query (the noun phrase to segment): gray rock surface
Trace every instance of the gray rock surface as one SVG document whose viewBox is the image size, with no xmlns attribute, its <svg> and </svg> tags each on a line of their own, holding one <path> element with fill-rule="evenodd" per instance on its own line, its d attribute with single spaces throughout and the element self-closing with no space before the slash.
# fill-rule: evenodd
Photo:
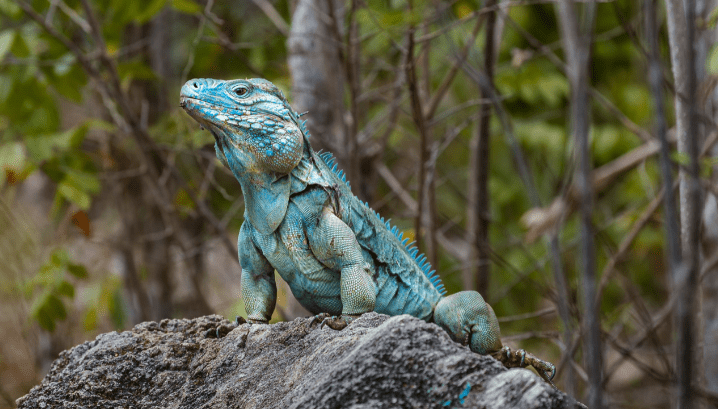
<svg viewBox="0 0 718 409">
<path fill-rule="evenodd" d="M 61 353 L 42 383 L 17 401 L 19 408 L 382 408 L 413 407 L 548 408 L 577 408 L 583 406 L 561 392 L 554 390 L 534 373 L 523 369 L 508 370 L 491 357 L 481 356 L 454 342 L 437 326 L 406 315 L 393 317 L 368 312 L 340 332 L 314 324 L 307 317 L 270 325 L 241 325 L 230 331 L 227 320 L 217 316 L 141 323 L 130 331 L 108 333 Z M 221 337 L 206 337 L 204 333 L 218 327 Z"/>
</svg>

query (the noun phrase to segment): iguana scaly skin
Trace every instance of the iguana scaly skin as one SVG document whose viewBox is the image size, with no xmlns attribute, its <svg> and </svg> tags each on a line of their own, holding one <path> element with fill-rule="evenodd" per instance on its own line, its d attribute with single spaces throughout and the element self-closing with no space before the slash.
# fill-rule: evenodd
<svg viewBox="0 0 718 409">
<path fill-rule="evenodd" d="M 555 373 L 555 366 L 521 350 L 514 351 L 502 346 L 496 314 L 476 291 L 464 291 L 446 297 L 443 285 L 426 260 L 396 229 L 352 194 L 349 185 L 329 154 L 317 154 L 311 148 L 304 122 L 290 106 L 281 91 L 265 79 L 234 80 L 192 79 L 181 88 L 180 105 L 197 121 L 214 135 L 216 155 L 233 173 L 239 182 L 245 201 L 245 220 L 240 229 L 238 247 L 241 268 L 241 289 L 249 322 L 266 323 L 271 317 L 276 301 L 275 269 L 288 284 L 297 300 L 326 324 L 335 329 L 342 329 L 355 317 L 370 311 L 391 315 L 408 314 L 439 325 L 456 341 L 469 345 L 471 350 L 480 354 L 491 354 L 509 367 L 532 365 L 548 381 Z"/>
</svg>

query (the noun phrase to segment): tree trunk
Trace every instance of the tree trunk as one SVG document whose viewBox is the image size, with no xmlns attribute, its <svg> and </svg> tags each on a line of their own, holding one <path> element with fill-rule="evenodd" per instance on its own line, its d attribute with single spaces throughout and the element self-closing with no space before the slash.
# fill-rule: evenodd
<svg viewBox="0 0 718 409">
<path fill-rule="evenodd" d="M 470 163 L 468 216 L 467 241 L 473 245 L 463 277 L 464 289 L 474 289 L 486 298 L 488 294 L 490 273 L 490 250 L 489 235 L 490 209 L 488 186 L 490 153 L 489 149 L 490 133 L 491 105 L 486 103 L 479 106 L 480 116 L 476 134 L 471 141 L 471 156 Z M 487 14 L 486 27 L 486 34 L 484 54 L 484 70 L 489 82 L 493 83 L 494 62 L 496 57 L 494 40 L 496 16 L 495 11 Z M 496 4 L 496 0 L 489 0 L 485 7 L 491 7 Z M 482 96 L 488 100 L 487 95 Z"/>
<path fill-rule="evenodd" d="M 705 277 L 701 283 L 701 294 L 700 313 L 696 315 L 702 318 L 702 329 L 703 335 L 702 354 L 697 350 L 697 359 L 703 364 L 697 368 L 704 381 L 706 389 L 714 393 L 718 393 L 718 267 L 715 266 L 705 272 Z M 700 241 L 701 259 L 707 262 L 718 254 L 718 202 L 716 196 L 712 193 L 708 192 L 703 203 L 701 236 Z M 701 30 L 697 32 L 696 62 L 707 61 L 709 52 L 718 42 L 718 29 L 701 25 Z M 700 99 L 698 108 L 700 113 L 709 118 L 715 118 L 718 113 L 718 90 L 714 87 L 710 92 L 700 93 L 706 97 Z M 697 4 L 696 16 L 703 21 L 709 21 L 710 15 L 718 6 L 718 0 L 707 0 Z M 706 89 L 710 81 L 703 64 L 697 64 L 697 82 L 700 90 Z M 718 166 L 714 166 L 711 183 L 715 186 L 718 182 Z M 718 156 L 718 147 L 714 147 L 709 151 L 704 153 L 714 158 Z M 700 135 L 707 135 L 704 130 Z"/>
<path fill-rule="evenodd" d="M 694 344 L 696 335 L 694 318 L 699 264 L 698 247 L 699 243 L 700 203 L 700 190 L 698 178 L 698 132 L 695 112 L 696 80 L 693 25 L 695 16 L 694 3 L 680 0 L 666 0 L 670 52 L 676 92 L 675 103 L 678 151 L 688 155 L 690 162 L 687 167 L 681 167 L 679 174 L 679 189 L 680 205 L 682 266 L 673 272 L 673 283 L 679 295 L 676 310 L 677 339 L 676 346 L 676 370 L 678 386 L 676 407 L 683 408 L 693 407 L 693 395 L 691 389 L 696 373 Z"/>
<path fill-rule="evenodd" d="M 346 129 L 343 117 L 344 113 L 344 86 L 345 82 L 342 66 L 341 55 L 344 14 L 343 2 L 336 0 L 313 1 L 309 0 L 298 0 L 292 20 L 292 24 L 287 44 L 289 56 L 288 61 L 292 83 L 292 105 L 299 113 L 308 111 L 307 126 L 312 136 L 310 140 L 315 151 L 322 149 L 332 151 L 342 163 L 348 164 Z"/>
<path fill-rule="evenodd" d="M 577 170 L 576 179 L 581 198 L 581 250 L 582 260 L 581 267 L 584 304 L 584 354 L 589 381 L 588 407 L 603 408 L 602 361 L 599 304 L 596 299 L 594 231 L 592 223 L 593 203 L 593 188 L 591 182 L 592 161 L 588 141 L 590 122 L 590 103 L 588 90 L 590 85 L 589 69 L 591 57 L 591 44 L 595 14 L 595 3 L 587 3 L 584 7 L 583 28 L 579 22 L 574 1 L 565 0 L 557 5 L 561 29 L 562 40 L 567 60 L 567 74 L 571 90 L 571 128 L 575 142 Z"/>
</svg>

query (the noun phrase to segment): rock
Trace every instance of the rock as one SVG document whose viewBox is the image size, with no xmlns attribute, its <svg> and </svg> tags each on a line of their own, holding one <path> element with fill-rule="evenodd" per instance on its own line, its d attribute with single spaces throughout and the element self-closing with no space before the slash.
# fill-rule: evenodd
<svg viewBox="0 0 718 409">
<path fill-rule="evenodd" d="M 406 315 L 391 317 L 371 312 L 363 315 L 342 331 L 323 328 L 306 318 L 270 325 L 244 324 L 232 329 L 228 321 L 217 315 L 194 319 L 166 320 L 139 324 L 130 331 L 108 333 L 61 353 L 42 383 L 16 402 L 20 408 L 355 408 L 439 407 L 526 408 L 576 408 L 584 406 L 561 392 L 553 389 L 532 372 L 524 369 L 506 369 L 493 358 L 476 354 L 456 343 L 439 327 Z"/>
</svg>

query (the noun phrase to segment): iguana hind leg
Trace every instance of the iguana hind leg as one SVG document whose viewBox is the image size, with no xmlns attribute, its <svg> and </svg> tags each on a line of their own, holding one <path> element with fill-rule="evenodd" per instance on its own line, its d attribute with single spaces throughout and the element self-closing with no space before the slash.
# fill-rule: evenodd
<svg viewBox="0 0 718 409">
<path fill-rule="evenodd" d="M 472 351 L 481 354 L 490 354 L 504 364 L 507 368 L 533 366 L 545 380 L 549 382 L 555 374 L 555 367 L 551 363 L 544 361 L 521 349 L 512 352 L 508 347 L 504 347 L 500 340 L 500 333 L 498 321 L 494 312 L 490 305 L 486 303 L 478 292 L 472 291 L 464 291 L 443 298 L 437 305 L 434 311 L 434 322 L 444 328 L 454 340 L 470 347 Z"/>
<path fill-rule="evenodd" d="M 512 350 L 507 345 L 498 350 L 490 354 L 505 365 L 507 368 L 518 367 L 523 368 L 529 366 L 531 366 L 535 368 L 540 376 L 547 382 L 556 388 L 552 381 L 556 373 L 556 369 L 554 365 L 538 358 L 522 349 Z"/>
</svg>

